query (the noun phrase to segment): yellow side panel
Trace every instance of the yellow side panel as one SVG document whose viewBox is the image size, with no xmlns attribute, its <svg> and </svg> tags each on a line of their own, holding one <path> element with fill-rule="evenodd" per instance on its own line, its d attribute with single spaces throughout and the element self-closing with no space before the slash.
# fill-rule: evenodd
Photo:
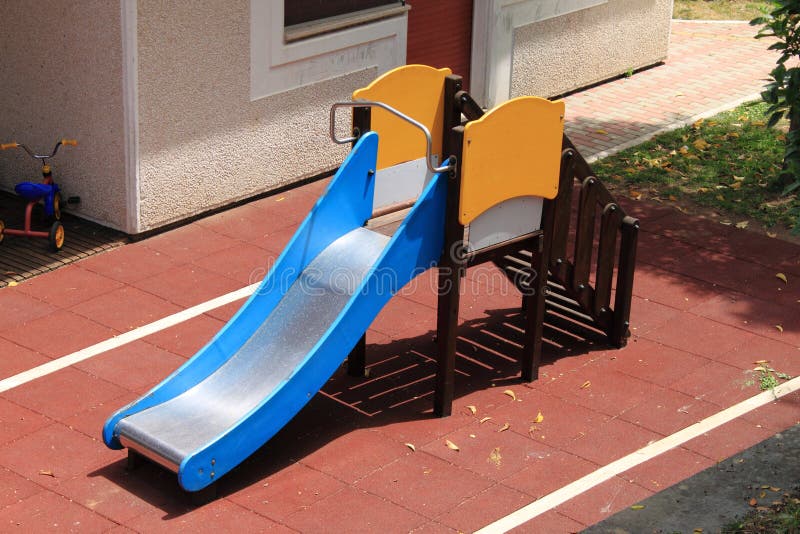
<svg viewBox="0 0 800 534">
<path fill-rule="evenodd" d="M 534 196 L 552 199 L 557 195 L 558 189 L 563 130 L 563 119 L 565 107 L 563 101 L 552 102 L 542 98 L 525 96 L 510 100 L 496 107 L 478 120 L 470 122 L 465 125 L 460 198 L 460 223 L 466 225 L 486 210 L 505 200 L 521 196 Z"/>
<path fill-rule="evenodd" d="M 448 68 L 437 69 L 424 65 L 406 65 L 392 70 L 379 77 L 367 87 L 354 91 L 353 100 L 361 99 L 382 102 L 392 107 L 425 125 L 432 134 L 432 153 L 441 155 L 441 147 L 443 123 L 444 89 L 444 79 L 453 72 Z M 419 129 L 379 108 L 371 108 L 371 129 L 379 134 L 380 139 L 377 165 L 379 169 L 424 157 L 426 148 L 424 135 Z"/>
</svg>

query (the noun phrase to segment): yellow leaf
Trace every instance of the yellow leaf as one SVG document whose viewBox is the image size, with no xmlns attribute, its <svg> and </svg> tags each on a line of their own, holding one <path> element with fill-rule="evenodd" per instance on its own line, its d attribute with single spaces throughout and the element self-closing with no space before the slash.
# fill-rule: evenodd
<svg viewBox="0 0 800 534">
<path fill-rule="evenodd" d="M 55 478 L 55 474 L 50 470 L 39 470 L 39 474 L 42 475 L 51 477 Z"/>
<path fill-rule="evenodd" d="M 286 197 L 280 197 L 275 200 L 275 202 L 280 202 L 286 199 L 284 198 Z"/>
<path fill-rule="evenodd" d="M 416 450 L 415 446 L 411 443 L 405 443 L 405 447 L 406 446 L 415 453 Z"/>
<path fill-rule="evenodd" d="M 8 287 L 14 287 L 18 285 L 19 284 L 15 281 L 11 281 L 9 282 L 8 283 Z"/>
<path fill-rule="evenodd" d="M 775 238 L 777 237 L 777 233 L 771 232 L 766 232 L 766 235 L 771 238 Z"/>
<path fill-rule="evenodd" d="M 471 414 L 475 415 L 477 411 L 477 410 L 476 406 L 472 405 L 467 406 L 467 408 L 471 413 Z"/>
<path fill-rule="evenodd" d="M 778 331 L 782 333 L 784 330 L 782 326 L 783 325 L 778 324 L 774 326 Z"/>
<path fill-rule="evenodd" d="M 696 149 L 700 150 L 704 150 L 710 146 L 708 142 L 701 138 L 695 140 L 692 144 Z"/>
<path fill-rule="evenodd" d="M 701 193 L 705 193 L 710 191 L 708 188 L 704 187 L 699 187 L 697 190 L 697 192 Z"/>
<path fill-rule="evenodd" d="M 777 273 L 775 276 L 786 284 L 788 283 L 788 280 L 785 274 L 783 273 Z"/>
<path fill-rule="evenodd" d="M 684 145 L 677 151 L 681 154 L 684 155 L 685 155 L 689 153 L 689 149 L 688 146 Z"/>
<path fill-rule="evenodd" d="M 509 390 L 502 391 L 504 392 L 502 393 L 510 397 L 514 400 L 516 400 L 516 395 L 514 391 L 509 389 Z"/>
<path fill-rule="evenodd" d="M 633 510 L 641 510 L 645 508 L 645 505 L 632 505 L 631 508 Z"/>
<path fill-rule="evenodd" d="M 510 427 L 509 423 L 505 423 L 502 427 L 499 428 L 497 432 L 503 432 L 509 429 Z"/>
<path fill-rule="evenodd" d="M 544 418 L 541 412 L 538 412 L 537 416 L 536 417 L 533 422 L 533 423 L 538 424 L 542 422 L 543 422 Z"/>
<path fill-rule="evenodd" d="M 595 132 L 601 135 L 608 135 L 608 133 L 607 131 L 602 129 L 599 129 L 595 131 Z"/>
<path fill-rule="evenodd" d="M 725 200 L 723 195 L 721 194 L 717 194 L 715 198 L 720 201 L 724 201 Z"/>
<path fill-rule="evenodd" d="M 580 389 L 585 389 L 590 387 L 591 386 L 591 382 L 587 380 L 582 384 L 580 385 Z"/>
<path fill-rule="evenodd" d="M 734 175 L 733 178 L 735 181 L 740 182 L 744 181 L 745 179 L 746 178 L 742 176 L 738 176 Z"/>
<path fill-rule="evenodd" d="M 770 361 L 766 360 L 758 360 L 753 362 L 754 364 L 759 365 L 767 364 Z"/>
<path fill-rule="evenodd" d="M 730 184 L 729 187 L 735 190 L 737 190 L 741 188 L 742 184 L 742 182 L 734 182 Z"/>
<path fill-rule="evenodd" d="M 483 418 L 479 420 L 480 425 L 481 424 L 487 421 L 492 419 L 492 417 L 488 416 L 487 417 L 483 417 Z"/>
<path fill-rule="evenodd" d="M 629 191 L 629 196 L 634 200 L 640 200 L 642 197 L 642 193 L 638 191 L 632 189 L 630 190 Z"/>
<path fill-rule="evenodd" d="M 742 221 L 735 224 L 735 226 L 736 228 L 743 229 L 747 228 L 749 224 L 749 221 Z"/>
<path fill-rule="evenodd" d="M 669 195 L 669 200 L 674 202 L 677 201 L 677 197 L 673 195 Z"/>
<path fill-rule="evenodd" d="M 502 457 L 500 453 L 500 447 L 495 447 L 492 451 L 487 459 L 487 461 L 493 464 L 499 468 L 501 464 Z"/>
<path fill-rule="evenodd" d="M 694 530 L 693 528 L 693 533 L 696 534 L 702 534 L 704 532 L 703 529 L 704 528 L 695 528 Z"/>
<path fill-rule="evenodd" d="M 727 138 L 731 139 L 740 137 L 738 133 L 736 132 L 728 132 L 726 135 Z"/>
<path fill-rule="evenodd" d="M 765 126 L 766 124 L 766 122 L 762 120 L 752 121 L 752 125 L 757 126 Z"/>
<path fill-rule="evenodd" d="M 460 451 L 460 449 L 456 444 L 449 440 L 445 440 L 445 445 L 450 449 L 456 451 Z"/>
<path fill-rule="evenodd" d="M 705 120 L 701 118 L 692 124 L 692 128 L 695 129 L 699 129 L 705 121 Z"/>
</svg>

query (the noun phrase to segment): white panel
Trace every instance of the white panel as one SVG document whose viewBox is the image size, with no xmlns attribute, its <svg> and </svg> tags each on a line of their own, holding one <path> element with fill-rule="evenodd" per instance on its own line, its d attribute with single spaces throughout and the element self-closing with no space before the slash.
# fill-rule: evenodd
<svg viewBox="0 0 800 534">
<path fill-rule="evenodd" d="M 491 108 L 509 99 L 512 74 L 512 61 L 514 45 L 514 32 L 516 28 L 609 2 L 605 0 L 476 0 L 473 19 L 472 52 L 470 90 L 476 100 Z"/>
<path fill-rule="evenodd" d="M 433 176 L 427 168 L 424 157 L 420 159 L 402 163 L 377 171 L 374 195 L 373 210 L 417 198 L 422 192 L 425 186 Z M 434 166 L 438 166 L 438 156 L 434 156 Z"/>
<path fill-rule="evenodd" d="M 407 29 L 407 14 L 290 43 L 284 43 L 284 2 L 276 0 L 250 0 L 251 100 L 255 100 L 274 94 L 370 68 L 376 68 L 379 75 L 395 67 L 405 64 Z"/>
<path fill-rule="evenodd" d="M 470 225 L 468 231 L 468 251 L 477 251 L 492 245 L 503 242 L 539 229 L 541 225 L 542 208 L 543 202 L 541 198 L 526 196 L 507 200 L 489 209 L 476 218 Z"/>
<path fill-rule="evenodd" d="M 139 137 L 138 94 L 138 81 L 137 70 L 138 54 L 137 33 L 138 29 L 137 16 L 138 0 L 121 0 L 122 51 L 123 55 L 122 68 L 123 92 L 123 104 L 126 178 L 125 176 L 127 216 L 124 229 L 127 233 L 134 234 L 141 232 L 140 207 L 139 159 L 138 146 Z"/>
</svg>

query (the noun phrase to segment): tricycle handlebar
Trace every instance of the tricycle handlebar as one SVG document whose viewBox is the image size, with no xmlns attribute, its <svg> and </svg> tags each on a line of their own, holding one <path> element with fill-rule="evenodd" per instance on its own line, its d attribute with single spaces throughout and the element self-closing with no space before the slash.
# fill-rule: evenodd
<svg viewBox="0 0 800 534">
<path fill-rule="evenodd" d="M 77 146 L 77 140 L 64 138 L 57 142 L 51 154 L 47 155 L 34 153 L 29 147 L 23 144 L 15 142 L 0 144 L 0 149 L 21 148 L 25 150 L 30 156 L 36 159 L 45 160 L 55 156 L 60 146 L 65 145 Z"/>
</svg>

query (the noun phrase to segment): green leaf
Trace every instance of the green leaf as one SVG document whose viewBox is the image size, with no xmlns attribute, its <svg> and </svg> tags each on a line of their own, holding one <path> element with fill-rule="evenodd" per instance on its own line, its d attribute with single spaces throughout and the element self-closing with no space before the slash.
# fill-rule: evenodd
<svg viewBox="0 0 800 534">
<path fill-rule="evenodd" d="M 782 111 L 778 111 L 778 112 L 773 113 L 770 117 L 767 124 L 767 127 L 770 128 L 774 127 L 781 119 L 782 118 L 784 113 Z"/>
<path fill-rule="evenodd" d="M 797 189 L 800 188 L 800 180 L 798 180 L 793 183 L 786 186 L 782 192 L 782 195 L 785 196 L 791 193 Z"/>
</svg>

